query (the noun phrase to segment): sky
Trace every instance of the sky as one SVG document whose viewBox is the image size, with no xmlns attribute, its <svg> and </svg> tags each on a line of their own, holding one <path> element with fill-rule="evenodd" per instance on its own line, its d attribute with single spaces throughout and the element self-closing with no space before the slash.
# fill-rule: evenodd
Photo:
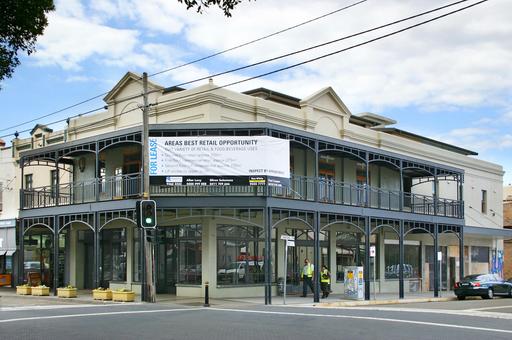
<svg viewBox="0 0 512 340">
<path fill-rule="evenodd" d="M 302 98 L 330 85 L 353 113 L 371 112 L 397 120 L 395 127 L 478 152 L 478 158 L 502 165 L 505 172 L 504 185 L 512 183 L 512 22 L 512 0 L 490 0 L 479 5 L 410 30 L 266 77 L 241 83 L 229 88 L 238 91 L 264 87 L 296 97 Z M 37 52 L 29 56 L 21 54 L 21 65 L 15 71 L 14 76 L 0 83 L 0 136 L 9 143 L 15 131 L 30 130 L 36 123 L 48 124 L 104 105 L 103 96 L 79 106 L 41 119 L 37 118 L 109 91 L 127 71 L 156 73 L 264 36 L 355 3 L 360 0 L 269 0 L 245 1 L 234 9 L 232 18 L 226 18 L 218 8 L 211 8 L 199 14 L 174 0 L 55 0 L 56 10 L 49 15 L 49 25 L 37 43 Z M 269 38 L 197 63 L 154 76 L 150 80 L 167 87 L 277 56 L 359 32 L 450 3 L 455 0 L 368 0 L 363 3 Z M 252 68 L 214 78 L 215 85 L 223 85 L 301 62 L 355 45 L 477 1 L 471 0 L 439 12 Z M 190 88 L 207 82 L 203 81 L 184 86 Z M 49 126 L 55 129 L 63 128 L 61 123 Z M 33 119 L 37 120 L 21 126 L 14 126 Z"/>
</svg>

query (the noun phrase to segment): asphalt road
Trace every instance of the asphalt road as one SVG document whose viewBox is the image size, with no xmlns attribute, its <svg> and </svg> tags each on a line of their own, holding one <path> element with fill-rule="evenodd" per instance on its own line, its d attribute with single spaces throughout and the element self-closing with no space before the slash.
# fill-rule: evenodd
<svg viewBox="0 0 512 340">
<path fill-rule="evenodd" d="M 481 301 L 457 301 L 442 303 L 364 307 L 329 308 L 260 306 L 240 306 L 229 308 L 217 308 L 189 307 L 170 304 L 135 304 L 56 306 L 30 306 L 0 309 L 0 338 L 5 339 L 255 339 L 322 339 L 462 339 L 466 340 L 487 338 L 512 340 L 512 312 L 502 312 L 512 305 L 512 299 L 495 299 L 486 307 L 505 307 L 499 309 L 482 311 L 476 310 L 471 302 L 481 305 Z"/>
</svg>

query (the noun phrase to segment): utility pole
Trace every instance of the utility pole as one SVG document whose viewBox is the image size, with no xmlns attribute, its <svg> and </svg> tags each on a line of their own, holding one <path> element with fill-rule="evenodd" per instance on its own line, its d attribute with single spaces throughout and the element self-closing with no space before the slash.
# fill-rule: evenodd
<svg viewBox="0 0 512 340">
<path fill-rule="evenodd" d="M 144 228 L 144 250 L 145 254 L 144 258 L 145 262 L 145 283 L 143 298 L 145 302 L 156 303 L 155 272 L 154 260 L 155 256 L 154 247 L 154 242 L 150 242 L 148 237 L 150 233 L 155 233 L 153 241 L 156 241 L 156 230 L 151 230 Z M 143 199 L 147 200 L 150 199 L 149 186 L 150 188 L 149 173 L 149 155 L 148 151 L 149 141 L 148 96 L 148 76 L 145 71 L 143 74 L 143 150 Z"/>
</svg>

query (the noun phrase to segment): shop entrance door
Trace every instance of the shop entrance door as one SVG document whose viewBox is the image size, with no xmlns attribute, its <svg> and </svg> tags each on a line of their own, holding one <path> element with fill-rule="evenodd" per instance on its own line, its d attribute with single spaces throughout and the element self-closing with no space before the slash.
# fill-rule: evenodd
<svg viewBox="0 0 512 340">
<path fill-rule="evenodd" d="M 177 245 L 178 227 L 165 227 L 157 229 L 157 234 L 155 246 L 156 280 L 156 290 L 157 294 L 176 294 L 177 273 L 178 255 L 178 249 Z"/>
</svg>

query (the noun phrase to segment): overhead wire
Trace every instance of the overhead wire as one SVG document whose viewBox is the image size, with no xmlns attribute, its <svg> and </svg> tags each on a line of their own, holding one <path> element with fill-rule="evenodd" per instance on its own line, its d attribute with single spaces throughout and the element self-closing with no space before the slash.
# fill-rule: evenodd
<svg viewBox="0 0 512 340">
<path fill-rule="evenodd" d="M 183 86 L 214 77 L 231 73 L 263 64 L 308 51 L 331 44 L 345 40 L 397 24 L 403 22 L 410 20 L 460 4 L 469 0 L 461 0 L 426 11 L 401 19 L 397 20 L 362 31 L 329 41 L 275 57 L 267 59 L 251 64 L 203 77 L 175 85 L 173 87 Z M 225 85 L 224 87 L 235 85 L 246 81 L 256 79 L 310 62 L 315 60 L 311 60 L 273 71 L 245 80 Z M 134 99 L 143 95 L 141 94 L 137 95 L 131 95 L 115 101 L 116 103 L 120 103 L 126 100 Z M 386 36 L 357 45 L 352 46 L 347 49 L 351 49 L 388 36 L 387 34 Z M 148 91 L 148 94 L 161 91 L 160 89 Z M 335 54 L 345 51 L 346 49 L 338 51 L 332 53 Z M 333 54 L 329 54 L 315 59 L 316 60 Z M 121 113 L 122 114 L 132 112 L 133 110 Z M 390 35 L 393 35 L 402 31 L 399 31 Z M 417 27 L 413 25 L 410 28 Z"/>
<path fill-rule="evenodd" d="M 188 62 L 154 73 L 147 77 L 151 77 L 200 62 L 237 49 L 263 40 L 302 26 L 329 16 L 348 9 L 363 3 L 368 0 L 362 0 L 324 14 L 294 25 L 249 41 L 226 49 Z M 10 126 L 6 128 L 0 129 L 0 132 L 13 129 L 54 115 L 94 100 L 100 97 L 107 95 L 110 91 L 107 91 L 92 97 L 50 113 L 29 120 L 21 123 Z"/>
<path fill-rule="evenodd" d="M 157 101 L 148 105 L 150 107 L 173 101 L 186 99 L 186 98 L 209 92 L 246 82 L 252 80 L 265 77 L 269 75 L 274 74 L 322 59 L 359 47 L 378 41 L 403 32 L 426 24 L 457 13 L 488 1 L 489 0 L 482 0 L 477 2 L 457 9 L 434 17 L 432 18 L 403 28 L 354 45 L 329 53 L 294 64 L 254 76 L 242 79 L 237 81 L 196 92 L 161 101 Z M 117 114 L 117 117 L 134 111 L 140 109 L 139 107 Z M 456 3 L 466 2 L 467 0 L 459 1 Z M 447 7 L 443 6 L 437 10 Z M 427 12 L 431 13 L 433 10 Z"/>
</svg>

